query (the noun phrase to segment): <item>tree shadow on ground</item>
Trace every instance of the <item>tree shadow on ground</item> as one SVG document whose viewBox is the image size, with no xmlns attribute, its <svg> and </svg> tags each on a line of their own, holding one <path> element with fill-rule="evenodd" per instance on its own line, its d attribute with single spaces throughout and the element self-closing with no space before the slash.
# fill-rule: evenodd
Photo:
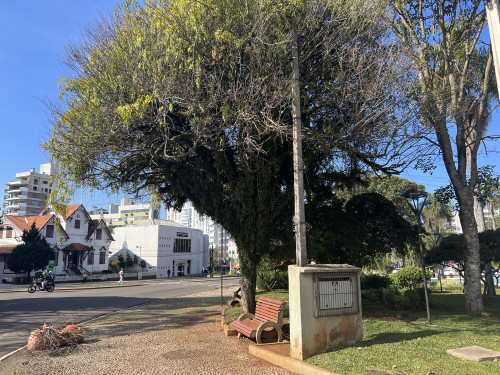
<svg viewBox="0 0 500 375">
<path fill-rule="evenodd" d="M 84 329 L 92 339 L 99 339 L 99 337 L 116 336 L 124 336 L 136 333 L 140 333 L 153 332 L 168 329 L 177 329 L 213 321 L 220 315 L 220 298 L 216 297 L 177 297 L 157 301 L 114 313 L 84 325 Z"/>
</svg>

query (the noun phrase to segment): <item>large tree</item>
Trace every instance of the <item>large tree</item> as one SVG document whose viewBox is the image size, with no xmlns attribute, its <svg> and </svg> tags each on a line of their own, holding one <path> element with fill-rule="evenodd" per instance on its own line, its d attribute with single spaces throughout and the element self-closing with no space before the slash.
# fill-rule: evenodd
<svg viewBox="0 0 500 375">
<path fill-rule="evenodd" d="M 62 107 L 52 106 L 55 120 L 52 138 L 45 146 L 59 166 L 62 189 L 52 197 L 56 203 L 75 187 L 83 184 L 101 189 L 122 189 L 130 193 L 151 192 L 168 205 L 179 207 L 189 199 L 198 211 L 213 218 L 230 232 L 238 246 L 243 276 L 242 297 L 243 309 L 254 311 L 256 266 L 279 227 L 291 222 L 292 209 L 291 113 L 290 18 L 295 17 L 301 38 L 300 58 L 302 119 L 304 126 L 304 165 L 307 200 L 313 200 L 344 171 L 355 174 L 367 167 L 392 172 L 391 162 L 401 156 L 402 147 L 390 151 L 389 146 L 405 135 L 401 128 L 407 108 L 401 90 L 405 73 L 376 16 L 381 7 L 360 0 L 338 1 L 272 1 L 250 0 L 146 1 L 146 8 L 130 2 L 118 9 L 112 21 L 103 20 L 86 32 L 84 43 L 68 48 L 67 63 L 75 75 L 61 80 Z"/>
<path fill-rule="evenodd" d="M 474 214 L 474 199 L 478 181 L 477 158 L 480 146 L 485 137 L 489 114 L 488 112 L 491 90 L 494 80 L 491 49 L 487 43 L 486 54 L 481 48 L 486 16 L 482 0 L 397 0 L 388 2 L 389 10 L 387 20 L 399 42 L 406 50 L 413 63 L 415 88 L 413 96 L 419 107 L 422 124 L 428 127 L 429 132 L 423 138 L 438 151 L 434 154 L 441 155 L 459 204 L 459 215 L 467 247 L 465 285 L 465 310 L 478 315 L 484 311 L 481 294 L 479 245 L 477 223 Z"/>
<path fill-rule="evenodd" d="M 23 231 L 22 238 L 23 243 L 17 246 L 13 249 L 12 253 L 8 255 L 6 262 L 9 269 L 17 273 L 22 272 L 26 272 L 28 277 L 30 271 L 44 268 L 48 265 L 48 261 L 54 257 L 53 251 L 45 239 L 36 227 L 36 223 L 33 223 L 29 231 Z"/>
</svg>

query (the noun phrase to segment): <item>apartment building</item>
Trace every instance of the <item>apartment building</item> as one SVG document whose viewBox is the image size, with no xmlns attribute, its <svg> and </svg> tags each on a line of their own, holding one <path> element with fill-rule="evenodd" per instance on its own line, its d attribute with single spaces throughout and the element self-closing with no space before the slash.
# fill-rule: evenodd
<svg viewBox="0 0 500 375">
<path fill-rule="evenodd" d="M 116 227 L 140 224 L 150 219 L 160 219 L 160 213 L 158 209 L 154 208 L 149 204 L 138 204 L 135 198 L 123 198 L 120 203 L 120 205 L 110 204 L 108 210 L 101 209 L 94 209 L 91 213 L 91 219 L 100 219 L 104 221 L 109 229 L 113 232 Z"/>
<path fill-rule="evenodd" d="M 25 172 L 17 173 L 15 179 L 6 183 L 7 187 L 4 191 L 3 201 L 3 213 L 7 215 L 20 216 L 32 216 L 40 214 L 45 208 L 45 203 L 48 196 L 52 189 L 51 177 L 57 174 L 57 169 L 54 164 L 49 163 L 40 165 L 40 172 L 35 172 L 35 168 L 31 168 L 29 172 Z"/>
</svg>

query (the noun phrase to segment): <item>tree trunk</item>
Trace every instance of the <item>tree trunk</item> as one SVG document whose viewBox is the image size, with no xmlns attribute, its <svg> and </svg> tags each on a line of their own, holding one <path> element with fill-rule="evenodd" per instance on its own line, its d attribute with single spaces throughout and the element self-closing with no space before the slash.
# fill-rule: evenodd
<svg viewBox="0 0 500 375">
<path fill-rule="evenodd" d="M 485 285 L 486 295 L 489 296 L 494 296 L 496 295 L 496 291 L 495 286 L 493 275 L 493 267 L 490 261 L 485 266 L 484 270 L 485 276 Z"/>
<path fill-rule="evenodd" d="M 461 194 L 457 194 L 460 206 L 459 214 L 465 241 L 467 251 L 465 263 L 464 285 L 465 303 L 465 311 L 478 315 L 484 312 L 481 290 L 479 240 L 477 226 L 474 214 L 474 203 L 472 197 L 466 197 L 467 193 L 461 190 Z"/>
<path fill-rule="evenodd" d="M 497 229 L 495 219 L 494 206 L 491 201 L 491 198 L 490 201 L 488 203 L 488 207 L 492 220 L 492 229 L 495 230 Z"/>
<path fill-rule="evenodd" d="M 241 295 L 241 303 L 243 312 L 255 313 L 256 305 L 255 301 L 256 281 L 256 268 L 253 268 L 250 273 L 250 277 L 242 276 Z"/>
<path fill-rule="evenodd" d="M 484 217 L 483 206 L 477 196 L 474 196 L 474 215 L 476 219 L 478 232 L 483 232 L 485 229 L 485 222 Z"/>
</svg>

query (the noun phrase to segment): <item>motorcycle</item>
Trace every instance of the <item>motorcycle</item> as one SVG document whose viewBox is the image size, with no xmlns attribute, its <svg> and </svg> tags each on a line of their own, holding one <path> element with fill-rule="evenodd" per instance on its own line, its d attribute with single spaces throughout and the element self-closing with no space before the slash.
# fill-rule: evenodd
<svg viewBox="0 0 500 375">
<path fill-rule="evenodd" d="M 41 290 L 40 291 L 44 290 L 48 292 L 52 292 L 54 289 L 54 285 L 53 281 L 49 280 L 47 280 L 45 287 L 44 289 L 43 283 L 42 285 L 43 280 L 42 278 L 38 278 L 33 281 L 33 284 L 28 287 L 28 291 L 29 293 L 33 293 L 37 290 Z"/>
</svg>

